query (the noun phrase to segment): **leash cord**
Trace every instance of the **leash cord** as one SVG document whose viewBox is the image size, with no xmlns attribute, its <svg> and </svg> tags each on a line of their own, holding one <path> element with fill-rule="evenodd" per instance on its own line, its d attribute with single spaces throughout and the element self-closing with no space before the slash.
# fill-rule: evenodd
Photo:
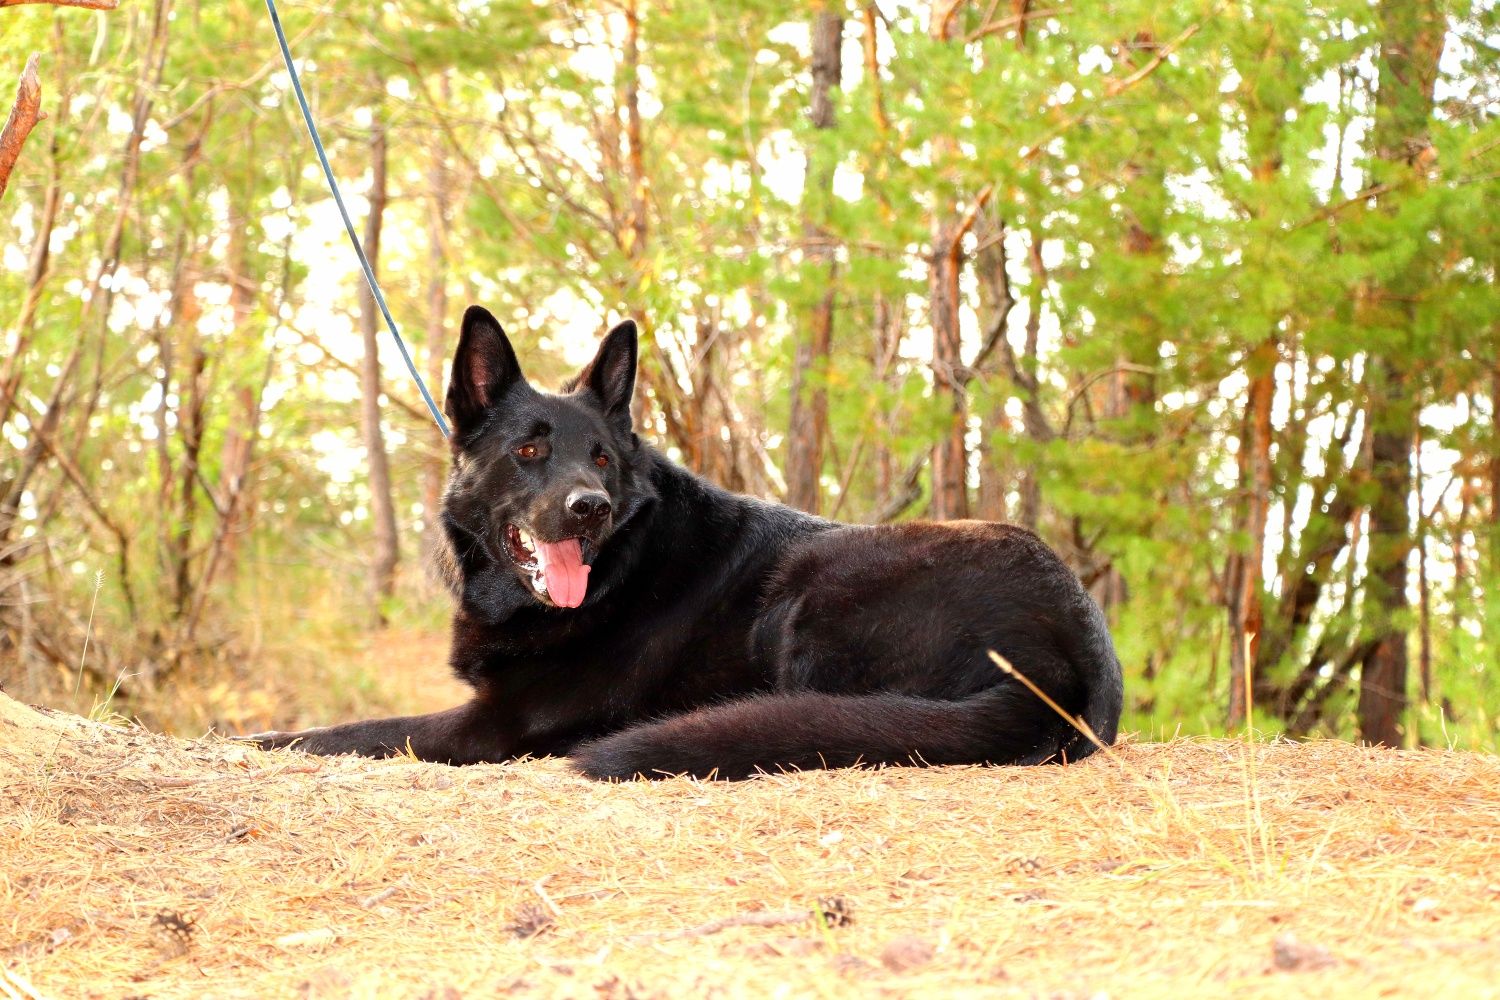
<svg viewBox="0 0 1500 1000">
<path fill-rule="evenodd" d="M 365 279 L 395 341 L 408 371 L 415 382 L 436 424 L 445 437 L 451 436 L 449 427 L 412 360 L 404 341 L 390 312 L 378 282 L 355 230 L 335 179 L 313 118 L 278 15 L 274 0 L 266 0 L 268 11 L 295 94 L 329 187 L 363 271 Z"/>
</svg>

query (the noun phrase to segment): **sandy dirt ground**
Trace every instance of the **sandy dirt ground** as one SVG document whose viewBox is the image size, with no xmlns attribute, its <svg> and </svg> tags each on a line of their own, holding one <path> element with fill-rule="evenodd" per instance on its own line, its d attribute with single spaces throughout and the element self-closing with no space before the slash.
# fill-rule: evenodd
<svg viewBox="0 0 1500 1000">
<path fill-rule="evenodd" d="M 1065 769 L 949 768 L 774 775 L 736 784 L 676 780 L 609 785 L 587 782 L 556 760 L 457 769 L 405 760 L 318 759 L 212 742 L 193 743 L 34 712 L 0 695 L 0 997 L 815 997 L 1500 996 L 1500 758 L 1470 753 L 1368 749 L 1338 743 L 1132 742 Z"/>
</svg>

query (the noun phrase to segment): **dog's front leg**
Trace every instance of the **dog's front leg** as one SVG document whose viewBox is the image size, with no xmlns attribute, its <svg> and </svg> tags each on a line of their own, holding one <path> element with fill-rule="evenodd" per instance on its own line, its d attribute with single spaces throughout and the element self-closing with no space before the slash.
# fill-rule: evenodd
<svg viewBox="0 0 1500 1000">
<path fill-rule="evenodd" d="M 363 721 L 296 732 L 266 732 L 239 738 L 268 750 L 288 747 L 318 755 L 353 754 L 380 759 L 409 753 L 424 761 L 459 765 L 507 760 L 515 743 L 514 729 L 495 706 L 479 699 L 453 709 L 425 715 Z"/>
</svg>

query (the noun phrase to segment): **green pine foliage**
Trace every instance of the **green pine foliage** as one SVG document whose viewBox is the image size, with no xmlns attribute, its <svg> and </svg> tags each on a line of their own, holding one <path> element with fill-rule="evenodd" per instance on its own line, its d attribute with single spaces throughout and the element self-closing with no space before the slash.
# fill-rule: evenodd
<svg viewBox="0 0 1500 1000">
<path fill-rule="evenodd" d="M 1254 726 L 1270 731 L 1355 736 L 1364 645 L 1387 624 L 1369 577 L 1369 507 L 1379 496 L 1370 435 L 1387 420 L 1374 361 L 1394 362 L 1415 408 L 1407 607 L 1395 616 L 1411 658 L 1406 741 L 1496 747 L 1500 704 L 1495 627 L 1500 574 L 1496 394 L 1500 387 L 1500 305 L 1496 291 L 1500 65 L 1490 4 L 1437 3 L 1443 46 L 1434 93 L 1404 154 L 1374 148 L 1386 24 L 1370 1 L 959 5 L 942 33 L 927 2 L 845 3 L 843 70 L 832 129 L 810 127 L 809 6 L 776 0 L 687 3 L 485 1 L 343 9 L 289 2 L 281 9 L 346 196 L 363 216 L 371 122 L 390 128 L 390 197 L 381 270 L 389 303 L 427 368 L 432 282 L 446 289 L 448 345 L 464 303 L 481 301 L 504 319 L 538 382 L 565 378 L 585 338 L 623 314 L 643 320 L 645 430 L 685 463 L 737 489 L 779 496 L 808 311 L 834 291 L 831 354 L 801 374 L 803 391 L 827 394 L 822 510 L 848 520 L 921 517 L 932 485 L 926 456 L 950 424 L 952 400 L 934 387 L 928 276 L 934 224 L 970 212 L 960 285 L 971 496 L 978 514 L 1029 523 L 1068 559 L 1107 607 L 1128 672 L 1128 726 L 1149 734 L 1223 731 L 1229 699 L 1233 566 L 1261 553 Z M 24 6 L 0 14 L 0 69 L 41 52 L 46 120 L 30 138 L 0 208 L 0 290 L 11 366 L 0 459 L 0 573 L 0 681 L 39 684 L 62 669 L 95 568 L 105 569 L 103 659 L 161 684 L 217 659 L 268 670 L 264 630 L 294 641 L 361 604 L 369 502 L 358 428 L 356 272 L 306 140 L 262 10 L 153 1 L 106 13 Z M 442 448 L 392 355 L 386 358 L 387 423 L 406 560 L 414 567 Z M 1251 384 L 1271 380 L 1265 529 L 1252 532 Z M 38 281 L 29 268 L 51 196 L 50 261 Z M 436 622 L 442 599 L 419 595 L 414 571 L 402 605 Z M 256 438 L 243 481 L 234 481 L 236 440 Z M 835 267 L 809 251 L 813 239 L 832 241 Z M 42 431 L 55 392 L 61 419 Z"/>
</svg>

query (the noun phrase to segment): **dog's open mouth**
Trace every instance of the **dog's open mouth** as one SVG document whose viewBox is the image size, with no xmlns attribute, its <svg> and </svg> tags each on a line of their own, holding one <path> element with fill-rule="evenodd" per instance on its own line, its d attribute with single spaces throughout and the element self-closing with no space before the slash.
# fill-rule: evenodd
<svg viewBox="0 0 1500 1000">
<path fill-rule="evenodd" d="M 594 543 L 587 538 L 576 537 L 554 542 L 541 541 L 514 524 L 507 524 L 504 533 L 508 555 L 527 578 L 530 586 L 540 599 L 559 607 L 576 608 L 583 602 L 587 589 L 587 580 L 595 550 Z"/>
</svg>

